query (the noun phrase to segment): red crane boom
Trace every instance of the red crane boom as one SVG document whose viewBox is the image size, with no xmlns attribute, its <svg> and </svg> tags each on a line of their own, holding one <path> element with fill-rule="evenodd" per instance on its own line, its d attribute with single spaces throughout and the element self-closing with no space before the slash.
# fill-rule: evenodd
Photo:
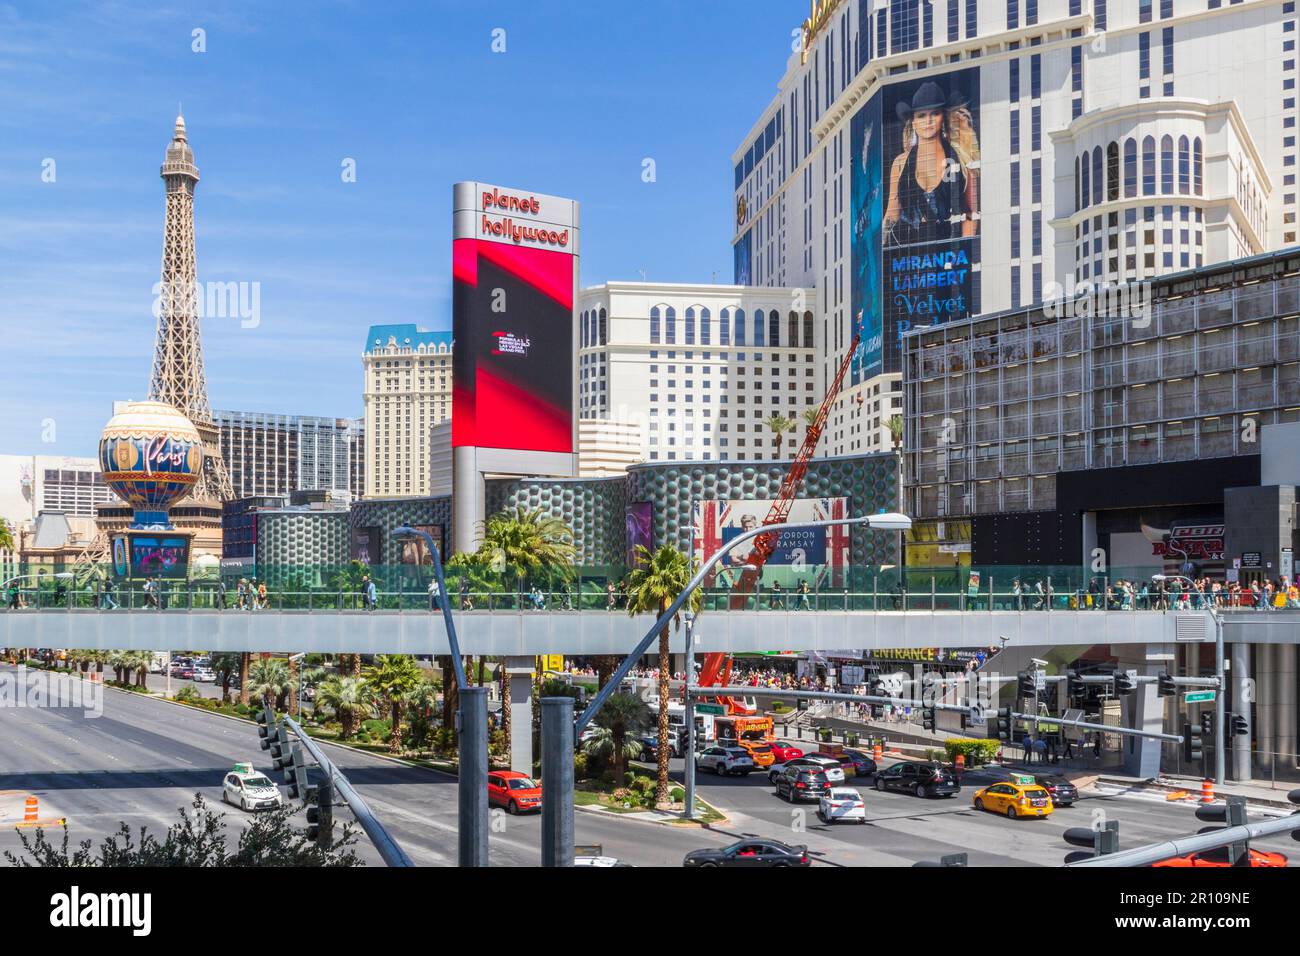
<svg viewBox="0 0 1300 956">
<path fill-rule="evenodd" d="M 782 482 L 777 497 L 763 523 L 764 527 L 783 524 L 787 521 L 798 490 L 807 473 L 808 465 L 821 436 L 832 406 L 841 388 L 860 340 L 860 334 L 855 334 L 813 422 L 808 426 L 801 446 Z M 740 577 L 733 588 L 729 603 L 732 610 L 742 610 L 747 607 L 749 595 L 754 592 L 766 562 L 776 550 L 780 532 L 775 531 L 758 535 Z M 730 680 L 731 660 L 729 654 L 706 654 L 699 679 L 699 686 L 725 686 Z M 751 708 L 733 698 L 724 698 L 718 701 L 726 705 L 729 713 L 745 713 Z"/>
</svg>

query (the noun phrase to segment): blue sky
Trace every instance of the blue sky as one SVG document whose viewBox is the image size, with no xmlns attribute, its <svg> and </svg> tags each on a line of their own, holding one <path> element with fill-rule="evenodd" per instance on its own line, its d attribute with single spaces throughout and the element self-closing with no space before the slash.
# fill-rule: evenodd
<svg viewBox="0 0 1300 956">
<path fill-rule="evenodd" d="M 146 397 L 153 341 L 152 288 L 159 278 L 163 209 L 159 168 L 181 102 L 200 171 L 196 218 L 199 279 L 260 283 L 260 325 L 245 329 L 235 317 L 203 320 L 209 394 L 213 407 L 340 416 L 361 414 L 361 349 L 368 324 L 411 321 L 433 329 L 450 327 L 450 185 L 474 178 L 578 199 L 583 205 L 582 284 L 640 277 L 669 281 L 731 281 L 732 153 L 773 94 L 806 4 L 792 0 L 565 0 L 226 2 L 0 2 L 0 409 L 0 454 L 92 455 L 114 400 Z M 357 182 L 341 182 L 343 159 L 356 160 Z M 654 158 L 657 181 L 642 182 L 642 160 Z M 505 30 L 505 54 L 491 51 L 496 28 Z M 193 30 L 205 30 L 206 52 L 193 52 Z M 54 182 L 41 181 L 45 160 L 54 159 Z"/>
</svg>

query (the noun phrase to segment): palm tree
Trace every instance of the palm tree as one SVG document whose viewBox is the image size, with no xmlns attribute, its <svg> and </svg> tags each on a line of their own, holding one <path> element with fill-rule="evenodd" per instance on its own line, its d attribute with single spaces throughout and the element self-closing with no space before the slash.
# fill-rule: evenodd
<svg viewBox="0 0 1300 956">
<path fill-rule="evenodd" d="M 390 751 L 398 752 L 401 745 L 401 719 L 406 701 L 423 681 L 423 673 L 413 656 L 398 654 L 376 655 L 375 663 L 366 674 L 367 683 L 384 703 L 391 716 Z"/>
<path fill-rule="evenodd" d="M 281 658 L 263 658 L 253 663 L 249 676 L 254 692 L 263 706 L 275 704 L 278 706 L 290 685 L 287 663 Z"/>
<path fill-rule="evenodd" d="M 616 693 L 610 696 L 594 718 L 595 725 L 607 733 L 594 736 L 584 747 L 585 752 L 599 758 L 609 758 L 612 763 L 616 788 L 624 785 L 627 758 L 639 755 L 641 748 L 637 736 L 649 726 L 651 716 L 647 705 L 636 694 Z"/>
<path fill-rule="evenodd" d="M 291 654 L 287 660 L 288 668 L 288 683 L 296 690 L 300 683 L 299 670 L 299 658 Z M 288 713 L 290 717 L 299 718 L 298 707 L 298 694 L 294 693 L 288 697 Z"/>
<path fill-rule="evenodd" d="M 342 738 L 347 739 L 351 737 L 360 721 L 365 715 L 371 712 L 373 703 L 373 692 L 364 680 L 349 676 L 331 676 L 320 683 L 317 695 L 317 706 L 335 715 L 340 721 Z"/>
<path fill-rule="evenodd" d="M 526 578 L 530 573 L 557 576 L 566 581 L 571 577 L 576 550 L 572 531 L 562 520 L 546 514 L 542 509 L 526 509 L 517 505 L 513 512 L 504 509 L 487 520 L 479 547 L 471 564 L 495 569 L 514 576 L 516 596 L 521 598 Z M 510 728 L 510 677 L 508 671 L 503 671 L 502 686 L 502 728 Z M 452 558 L 454 564 L 460 555 Z"/>
<path fill-rule="evenodd" d="M 774 435 L 774 457 L 780 457 L 783 436 L 798 424 L 795 420 L 785 416 L 779 412 L 775 412 L 762 422 Z"/>
<path fill-rule="evenodd" d="M 211 655 L 212 667 L 222 688 L 222 702 L 228 704 L 230 700 L 230 685 L 234 677 L 240 671 L 242 655 L 234 652 L 222 652 Z"/>
<path fill-rule="evenodd" d="M 239 702 L 246 707 L 249 705 L 250 695 L 250 689 L 249 684 L 250 678 L 251 652 L 240 652 L 240 659 L 239 669 L 240 681 L 240 689 Z"/>
<path fill-rule="evenodd" d="M 658 618 L 663 615 L 675 600 L 687 587 L 699 563 L 670 545 L 664 545 L 653 552 L 640 544 L 637 548 L 637 567 L 630 573 L 628 606 L 629 614 L 652 613 Z M 665 626 L 659 635 L 659 652 L 658 775 L 655 800 L 658 804 L 668 800 L 669 775 L 669 730 L 668 711 L 670 660 L 669 628 Z M 692 592 L 687 605 L 692 612 L 697 611 L 701 602 L 698 589 Z M 674 628 L 679 624 L 678 618 L 674 618 Z"/>
<path fill-rule="evenodd" d="M 888 424 L 895 450 L 899 449 L 903 438 L 904 426 L 904 421 L 902 416 L 897 414 L 890 417 Z"/>
</svg>

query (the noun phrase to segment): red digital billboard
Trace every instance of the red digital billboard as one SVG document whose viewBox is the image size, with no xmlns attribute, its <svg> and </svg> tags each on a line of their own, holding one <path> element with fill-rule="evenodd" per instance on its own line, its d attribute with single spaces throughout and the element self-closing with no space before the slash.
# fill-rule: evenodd
<svg viewBox="0 0 1300 956">
<path fill-rule="evenodd" d="M 453 377 L 452 446 L 573 454 L 575 450 L 573 391 L 573 316 L 576 258 L 575 204 L 569 201 L 474 183 L 457 186 L 457 225 L 453 240 Z M 468 210 L 469 192 L 461 187 L 472 187 L 473 208 Z"/>
</svg>

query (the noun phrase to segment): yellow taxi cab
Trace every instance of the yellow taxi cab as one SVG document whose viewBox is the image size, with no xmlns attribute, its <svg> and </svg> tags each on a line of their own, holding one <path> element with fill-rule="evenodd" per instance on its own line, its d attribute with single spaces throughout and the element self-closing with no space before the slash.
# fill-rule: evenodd
<svg viewBox="0 0 1300 956">
<path fill-rule="evenodd" d="M 1013 774 L 1010 780 L 993 784 L 975 792 L 973 799 L 974 809 L 1004 814 L 1010 818 L 1025 817 L 1048 817 L 1054 811 L 1050 791 L 1035 782 L 1035 778 L 1028 774 Z"/>
<path fill-rule="evenodd" d="M 768 741 L 760 739 L 759 740 L 742 738 L 736 743 L 749 753 L 756 767 L 763 768 L 771 767 L 775 761 L 775 755 Z"/>
</svg>

